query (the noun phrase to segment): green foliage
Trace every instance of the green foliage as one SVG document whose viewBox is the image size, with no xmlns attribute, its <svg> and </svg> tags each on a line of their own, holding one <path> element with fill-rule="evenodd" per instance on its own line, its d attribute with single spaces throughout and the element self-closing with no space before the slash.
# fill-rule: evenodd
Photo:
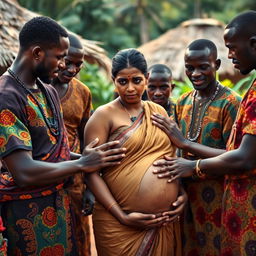
<svg viewBox="0 0 256 256">
<path fill-rule="evenodd" d="M 178 99 L 181 95 L 192 90 L 193 88 L 192 84 L 188 78 L 186 78 L 184 82 L 180 81 L 174 81 L 172 82 L 176 85 L 175 86 L 172 92 L 172 99 L 174 99 L 174 101 Z"/>
<path fill-rule="evenodd" d="M 220 82 L 222 83 L 222 84 L 231 88 L 235 91 L 242 96 L 244 95 L 252 83 L 255 78 L 255 74 L 253 71 L 251 74 L 240 80 L 235 84 L 233 84 L 230 80 L 226 79 Z"/>
<path fill-rule="evenodd" d="M 141 34 L 148 34 L 148 39 L 153 39 L 170 29 L 175 27 L 183 21 L 190 19 L 198 15 L 215 18 L 227 23 L 238 13 L 247 9 L 256 10 L 256 0 L 235 0 L 231 1 L 201 0 L 185 0 L 181 1 L 177 0 L 54 0 L 17 0 L 21 5 L 30 10 L 49 16 L 58 21 L 70 30 L 90 40 L 95 40 L 101 42 L 111 58 L 118 50 L 126 48 L 137 47 L 141 44 Z M 100 72 L 96 66 L 88 65 L 86 69 L 81 71 L 81 80 L 90 87 L 93 95 L 94 105 L 95 108 L 112 100 L 114 91 L 113 86 L 106 76 Z M 254 75 L 252 75 L 241 80 L 234 85 L 228 80 L 221 81 L 223 84 L 232 88 L 241 95 L 245 93 Z M 189 79 L 184 82 L 175 81 L 176 86 L 173 91 L 173 98 L 177 99 L 183 93 L 193 89 Z M 141 25 L 143 19 L 145 30 Z"/>
<path fill-rule="evenodd" d="M 17 0 L 21 5 L 33 11 L 49 16 L 58 21 L 70 30 L 88 39 L 102 42 L 110 57 L 112 56 L 120 49 L 135 47 L 141 45 L 143 38 L 153 39 L 170 29 L 175 27 L 183 21 L 200 16 L 217 18 L 225 23 L 229 21 L 239 12 L 249 9 L 256 9 L 256 4 L 255 0 L 235 0 L 231 1 L 201 0 L 182 0 L 184 1 L 175 0 L 81 0 Z"/>
<path fill-rule="evenodd" d="M 86 67 L 81 70 L 79 74 L 80 78 L 79 79 L 88 86 L 92 94 L 93 101 L 93 105 L 94 109 L 109 102 L 113 100 L 114 92 L 114 87 L 113 85 L 104 73 L 100 72 L 97 66 L 95 65 L 89 65 L 89 63 Z"/>
</svg>

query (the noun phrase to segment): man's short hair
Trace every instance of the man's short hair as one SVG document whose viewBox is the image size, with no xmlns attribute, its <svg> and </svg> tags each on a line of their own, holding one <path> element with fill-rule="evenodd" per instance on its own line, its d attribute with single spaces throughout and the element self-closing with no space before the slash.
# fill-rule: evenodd
<svg viewBox="0 0 256 256">
<path fill-rule="evenodd" d="M 167 66 L 163 64 L 155 64 L 153 65 L 148 68 L 148 72 L 155 73 L 166 73 L 171 77 L 172 77 L 172 73 L 170 68 Z"/>
<path fill-rule="evenodd" d="M 197 51 L 197 50 L 201 51 L 199 50 L 205 50 L 203 49 L 208 48 L 210 51 L 210 53 L 215 55 L 217 59 L 217 48 L 215 44 L 210 40 L 206 39 L 198 39 L 194 41 L 188 45 L 187 49 L 192 50 L 193 52 L 193 50 Z"/>
<path fill-rule="evenodd" d="M 79 49 L 83 49 L 83 46 L 80 39 L 76 35 L 72 33 L 68 33 L 69 43 L 70 41 L 70 47 L 73 47 Z"/>
<path fill-rule="evenodd" d="M 227 24 L 226 29 L 235 28 L 236 28 L 236 32 L 237 32 L 241 35 L 243 34 L 249 36 L 249 37 L 255 35 L 256 33 L 256 26 L 255 28 L 256 20 L 256 11 L 255 11 L 249 10 L 251 11 L 246 11 L 238 15 L 230 21 L 228 25 Z"/>
<path fill-rule="evenodd" d="M 38 17 L 36 17 L 25 23 L 20 32 L 19 36 L 19 40 L 21 49 L 25 50 L 29 48 L 30 46 L 35 45 L 46 46 L 50 48 L 53 47 L 58 47 L 60 44 L 60 37 L 68 37 L 68 34 L 66 30 L 54 20 L 48 17 L 42 16 Z"/>
</svg>

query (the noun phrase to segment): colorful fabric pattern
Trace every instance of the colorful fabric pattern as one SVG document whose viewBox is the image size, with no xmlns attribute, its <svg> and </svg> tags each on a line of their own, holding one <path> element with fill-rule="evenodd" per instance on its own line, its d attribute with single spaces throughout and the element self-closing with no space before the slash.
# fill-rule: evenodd
<svg viewBox="0 0 256 256">
<path fill-rule="evenodd" d="M 68 89 L 65 95 L 61 100 L 63 115 L 64 122 L 67 130 L 69 143 L 71 150 L 76 153 L 81 153 L 80 144 L 79 132 L 78 131 L 81 122 L 85 121 L 89 119 L 92 106 L 92 97 L 89 88 L 78 80 L 73 78 L 69 84 Z M 79 256 L 87 256 L 91 255 L 90 248 L 90 236 L 89 217 L 82 214 L 83 200 L 83 195 L 86 188 L 84 181 L 84 173 L 79 173 L 73 176 L 73 184 L 69 187 L 68 191 L 72 201 L 72 207 L 74 211 L 75 218 L 76 224 L 76 237 L 77 245 L 79 252 Z"/>
<path fill-rule="evenodd" d="M 169 117 L 172 117 L 176 122 L 177 117 L 176 110 L 176 104 L 170 100 L 168 100 L 168 103 L 166 108 L 165 109 Z"/>
<path fill-rule="evenodd" d="M 223 194 L 224 178 L 211 178 L 200 180 L 184 179 L 184 185 L 188 195 L 188 205 L 185 213 L 183 226 L 184 252 L 184 256 L 220 256 L 221 224 L 221 206 Z M 197 140 L 198 143 L 216 148 L 226 149 L 226 145 L 239 105 L 240 97 L 229 89 L 224 87 L 218 94 L 214 101 L 210 104 L 203 117 L 202 128 L 201 132 Z M 193 91 L 181 96 L 177 103 L 176 108 L 180 127 L 184 136 L 187 136 L 192 116 L 192 111 Z M 182 152 L 183 157 L 190 159 L 197 159 L 198 157 L 187 152 Z M 199 120 L 194 120 L 192 123 L 197 125 Z M 199 118 L 197 114 L 196 119 Z M 198 128 L 196 126 L 194 130 Z"/>
<path fill-rule="evenodd" d="M 7 256 L 7 239 L 4 239 L 2 233 L 0 233 L 0 256 Z M 0 215 L 0 232 L 2 232 L 6 229 L 3 225 L 2 217 Z"/>
<path fill-rule="evenodd" d="M 69 199 L 63 187 L 66 181 L 43 187 L 35 187 L 19 188 L 12 177 L 10 172 L 6 170 L 0 174 L 0 187 L 1 213 L 6 230 L 3 232 L 3 236 L 8 239 L 8 255 L 76 255 L 76 249 L 75 242 L 73 237 L 74 231 L 71 215 Z M 33 159 L 41 161 L 54 162 L 66 161 L 70 159 L 70 153 L 60 110 L 60 104 L 57 93 L 51 86 L 45 85 L 45 87 L 53 101 L 58 114 L 57 118 L 59 124 L 60 134 L 54 137 L 50 132 L 37 105 L 31 97 L 16 83 L 14 79 L 8 76 L 2 76 L 0 79 L 0 132 L 1 136 L 0 153 L 1 160 L 14 151 L 20 149 L 31 151 Z M 43 94 L 38 90 L 33 90 L 33 92 L 45 110 L 46 115 L 49 119 L 53 118 L 51 111 Z"/>
<path fill-rule="evenodd" d="M 80 145 L 80 140 L 79 136 L 78 129 L 82 121 L 86 121 L 89 119 L 92 108 L 92 98 L 91 93 L 88 87 L 81 82 L 75 78 L 73 78 L 70 83 L 67 91 L 65 95 L 61 100 L 61 104 L 62 106 L 64 123 L 68 133 L 68 138 L 71 151 L 79 153 L 81 152 Z"/>
<path fill-rule="evenodd" d="M 226 175 L 225 189 L 223 201 L 224 206 L 222 220 L 223 220 L 221 252 L 221 256 L 231 256 L 242 255 L 251 256 L 256 255 L 256 214 L 255 216 L 256 208 L 256 178 L 255 176 L 256 170 L 255 170 L 239 175 Z M 236 149 L 240 146 L 242 139 L 245 134 L 256 135 L 256 82 L 255 80 L 250 89 L 249 89 L 242 102 L 238 113 L 236 121 L 233 127 L 229 142 L 227 145 L 227 150 L 232 150 Z"/>
</svg>

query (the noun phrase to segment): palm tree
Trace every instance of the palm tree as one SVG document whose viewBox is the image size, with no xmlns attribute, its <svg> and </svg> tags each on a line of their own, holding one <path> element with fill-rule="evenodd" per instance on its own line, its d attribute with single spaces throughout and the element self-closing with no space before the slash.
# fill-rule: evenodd
<svg viewBox="0 0 256 256">
<path fill-rule="evenodd" d="M 163 29 L 164 25 L 161 18 L 161 12 L 162 14 L 164 4 L 168 4 L 177 7 L 183 4 L 176 0 L 157 0 L 159 1 L 151 0 L 132 0 L 128 1 L 120 0 L 113 0 L 111 4 L 115 8 L 117 17 L 122 21 L 128 19 L 133 26 L 138 24 L 139 28 L 140 40 L 140 44 L 148 42 L 150 38 L 150 33 L 149 33 L 151 22 L 152 22 L 160 28 Z"/>
</svg>

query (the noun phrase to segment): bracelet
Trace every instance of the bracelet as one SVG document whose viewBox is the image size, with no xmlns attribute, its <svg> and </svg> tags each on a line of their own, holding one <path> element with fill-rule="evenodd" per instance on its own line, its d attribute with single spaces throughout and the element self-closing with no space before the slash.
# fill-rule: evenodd
<svg viewBox="0 0 256 256">
<path fill-rule="evenodd" d="M 205 178 L 206 175 L 202 172 L 199 166 L 199 165 L 201 161 L 201 159 L 199 159 L 196 161 L 195 172 L 196 176 L 200 178 Z"/>
<path fill-rule="evenodd" d="M 115 205 L 117 205 L 117 202 L 115 202 L 111 203 L 107 208 L 107 212 L 108 211 Z"/>
</svg>

